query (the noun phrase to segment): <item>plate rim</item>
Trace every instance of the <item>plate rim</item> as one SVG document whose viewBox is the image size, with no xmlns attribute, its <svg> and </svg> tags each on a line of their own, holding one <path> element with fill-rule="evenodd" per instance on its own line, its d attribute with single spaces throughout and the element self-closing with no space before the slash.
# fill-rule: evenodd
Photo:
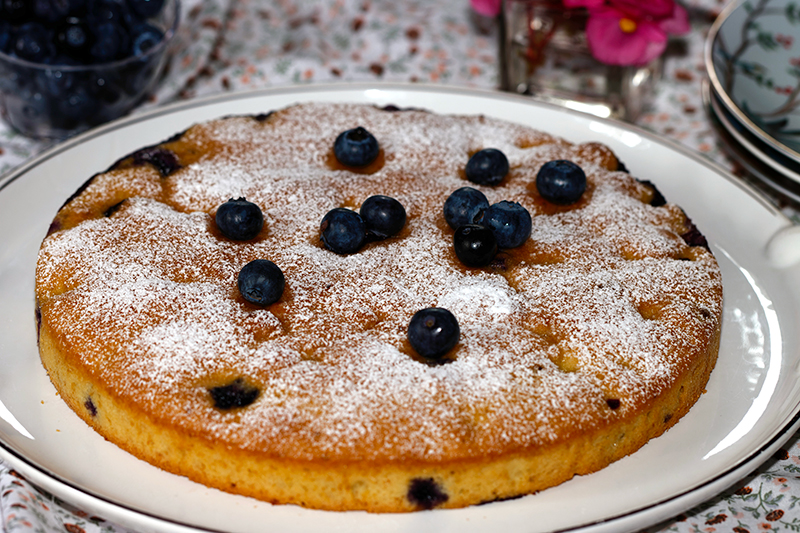
<svg viewBox="0 0 800 533">
<path fill-rule="evenodd" d="M 649 140 L 672 150 L 708 168 L 747 194 L 772 216 L 789 224 L 789 218 L 766 198 L 764 194 L 738 179 L 714 161 L 670 139 L 666 139 L 635 125 L 598 117 L 520 95 L 480 89 L 434 85 L 398 83 L 365 83 L 340 83 L 264 88 L 228 94 L 217 94 L 156 107 L 119 119 L 46 149 L 38 155 L 0 177 L 0 194 L 10 184 L 26 175 L 30 170 L 65 151 L 90 140 L 126 126 L 183 110 L 220 104 L 230 101 L 272 96 L 291 92 L 300 96 L 318 92 L 359 91 L 373 89 L 422 93 L 453 94 L 494 99 L 498 98 L 586 118 L 636 133 Z M 787 413 L 783 420 L 763 444 L 724 471 L 705 481 L 697 483 L 677 493 L 644 506 L 610 517 L 584 523 L 557 531 L 580 531 L 598 526 L 612 528 L 656 508 L 669 506 L 669 517 L 699 502 L 686 500 L 700 488 L 714 486 L 715 495 L 740 477 L 757 468 L 800 427 L 800 400 Z M 147 519 L 161 525 L 196 531 L 216 532 L 221 530 L 186 523 L 146 512 L 95 493 L 53 472 L 34 461 L 23 457 L 0 436 L 0 455 L 12 465 L 22 465 L 21 472 L 31 471 L 52 481 L 60 488 L 80 493 L 83 497 L 98 502 L 104 506 Z"/>
<path fill-rule="evenodd" d="M 763 141 L 755 137 L 748 131 L 738 131 L 727 115 L 728 111 L 721 102 L 721 96 L 715 91 L 713 87 L 709 87 L 709 91 L 708 104 L 714 113 L 716 117 L 725 129 L 747 152 L 754 156 L 763 164 L 767 165 L 771 170 L 780 174 L 785 178 L 800 186 L 800 173 L 780 164 L 777 160 L 770 157 L 760 145 Z"/>
<path fill-rule="evenodd" d="M 800 193 L 788 189 L 771 177 L 770 174 L 780 174 L 777 170 L 768 165 L 756 156 L 750 153 L 744 146 L 740 146 L 737 139 L 732 135 L 716 112 L 710 100 L 710 95 L 704 95 L 704 106 L 712 121 L 712 125 L 719 135 L 725 135 L 730 138 L 725 143 L 724 150 L 727 156 L 743 167 L 752 178 L 763 184 L 772 191 L 787 197 L 794 202 L 800 203 Z M 781 174 L 779 177 L 792 181 Z M 705 92 L 711 92 L 709 87 Z"/>
<path fill-rule="evenodd" d="M 732 14 L 750 0 L 734 0 L 726 6 L 715 20 L 710 29 L 704 47 L 704 61 L 706 72 L 714 90 L 718 95 L 723 104 L 743 126 L 763 142 L 773 145 L 775 149 L 790 159 L 800 163 L 800 153 L 767 133 L 754 122 L 734 101 L 729 94 L 725 91 L 721 81 L 717 75 L 714 65 L 713 54 L 714 45 L 722 27 Z"/>
</svg>

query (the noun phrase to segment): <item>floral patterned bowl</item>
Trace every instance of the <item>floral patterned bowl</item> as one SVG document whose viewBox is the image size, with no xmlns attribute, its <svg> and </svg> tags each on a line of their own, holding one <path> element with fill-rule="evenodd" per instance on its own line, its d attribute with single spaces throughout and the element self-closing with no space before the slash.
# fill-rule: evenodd
<svg viewBox="0 0 800 533">
<path fill-rule="evenodd" d="M 713 90 L 734 120 L 762 141 L 784 156 L 800 163 L 800 4 L 795 0 L 738 0 L 727 7 L 711 28 L 706 49 L 706 67 Z"/>
</svg>

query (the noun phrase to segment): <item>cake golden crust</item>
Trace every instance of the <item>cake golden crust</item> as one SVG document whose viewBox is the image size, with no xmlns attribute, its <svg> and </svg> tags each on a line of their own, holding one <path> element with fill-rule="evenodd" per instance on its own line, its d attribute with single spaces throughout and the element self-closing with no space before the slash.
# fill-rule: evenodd
<svg viewBox="0 0 800 533">
<path fill-rule="evenodd" d="M 40 353 L 54 385 L 73 410 L 107 439 L 157 466 L 214 487 L 276 503 L 292 503 L 319 509 L 389 512 L 463 506 L 531 493 L 599 469 L 634 451 L 673 425 L 698 400 L 713 369 L 719 347 L 722 295 L 720 270 L 694 227 L 677 205 L 662 203 L 656 189 L 620 170 L 614 153 L 600 144 L 576 145 L 529 128 L 483 117 L 456 117 L 347 104 L 304 104 L 259 117 L 231 117 L 197 125 L 163 144 L 137 152 L 92 179 L 59 211 L 43 244 L 36 269 Z M 486 147 L 499 148 L 509 157 L 511 172 L 498 187 L 480 187 L 492 203 L 505 199 L 522 203 L 533 215 L 533 235 L 523 247 L 504 251 L 486 268 L 464 268 L 452 252 L 453 233 L 440 214 L 447 195 L 467 183 L 462 170 L 470 154 Z M 343 257 L 326 250 L 319 242 L 319 221 L 333 207 L 356 208 L 373 193 L 393 196 L 405 206 L 409 220 L 400 234 Z M 447 365 L 421 363 L 404 337 L 412 313 L 430 306 L 448 307 L 459 320 L 462 336 Z M 587 191 L 577 204 L 557 207 L 540 197 L 533 183 L 540 165 L 552 159 L 572 159 L 587 171 Z M 258 258 L 276 262 L 286 275 L 286 289 L 280 301 L 263 309 L 247 302 L 237 293 L 236 277 L 243 264 Z M 221 202 L 242 196 L 262 207 L 267 221 L 258 238 L 242 243 L 224 238 L 212 218 Z M 330 148 L 339 132 L 360 125 L 373 132 L 382 146 L 378 161 L 363 170 L 338 166 Z M 259 393 L 253 404 L 235 409 L 216 408 L 209 390 L 236 382 Z"/>
</svg>

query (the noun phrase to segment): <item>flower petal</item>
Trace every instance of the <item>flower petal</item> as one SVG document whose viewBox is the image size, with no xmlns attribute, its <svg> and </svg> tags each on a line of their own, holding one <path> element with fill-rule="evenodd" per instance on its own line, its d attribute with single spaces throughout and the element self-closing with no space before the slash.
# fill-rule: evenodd
<svg viewBox="0 0 800 533">
<path fill-rule="evenodd" d="M 492 17 L 497 16 L 500 12 L 501 0 L 470 0 L 471 7 L 478 13 L 482 15 Z"/>
<path fill-rule="evenodd" d="M 666 35 L 657 25 L 647 21 L 637 20 L 635 32 L 624 32 L 620 27 L 621 14 L 611 11 L 600 14 L 592 14 L 588 20 L 586 30 L 588 43 L 593 56 L 603 63 L 615 65 L 642 65 L 651 61 L 660 55 L 666 47 Z"/>
<path fill-rule="evenodd" d="M 682 7 L 676 4 L 673 12 L 670 18 L 660 21 L 659 25 L 663 31 L 669 34 L 681 35 L 689 32 L 691 28 L 687 11 Z"/>
<path fill-rule="evenodd" d="M 570 9 L 583 7 L 591 9 L 598 8 L 604 5 L 605 0 L 563 0 L 563 3 L 566 8 Z"/>
<path fill-rule="evenodd" d="M 645 1 L 639 0 L 609 0 L 608 3 L 611 8 L 615 8 L 624 12 L 629 16 L 637 19 L 650 18 L 657 18 L 659 19 L 672 16 L 675 8 L 675 4 L 674 0 L 649 0 Z"/>
</svg>

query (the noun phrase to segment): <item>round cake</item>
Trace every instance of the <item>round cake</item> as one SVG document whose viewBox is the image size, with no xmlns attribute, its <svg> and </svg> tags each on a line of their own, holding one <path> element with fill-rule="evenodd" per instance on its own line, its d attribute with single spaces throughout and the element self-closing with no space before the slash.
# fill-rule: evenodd
<svg viewBox="0 0 800 533">
<path fill-rule="evenodd" d="M 702 235 L 679 207 L 666 201 L 651 182 L 633 177 L 608 147 L 597 143 L 574 144 L 529 127 L 480 116 L 446 116 L 420 110 L 353 104 L 308 103 L 261 115 L 228 117 L 196 125 L 166 141 L 135 152 L 89 180 L 58 212 L 40 249 L 36 272 L 37 316 L 41 359 L 62 399 L 103 437 L 151 464 L 209 486 L 270 502 L 320 509 L 395 512 L 461 507 L 529 494 L 597 470 L 633 452 L 674 425 L 702 395 L 718 354 L 722 307 L 721 271 Z M 442 212 L 453 191 L 466 187 L 482 192 L 489 204 L 521 205 L 530 216 L 530 235 L 519 245 L 500 247 L 480 266 L 468 266 L 456 251 L 457 233 Z M 399 231 L 378 238 L 370 233 L 353 251 L 334 251 L 326 214 L 353 215 L 374 195 L 390 197 L 403 207 L 406 218 Z M 458 330 L 443 354 L 427 355 L 413 343 L 411 321 L 416 312 L 433 309 L 450 312 Z M 570 202 L 554 201 L 536 181 L 544 165 L 564 161 L 584 171 L 586 188 Z M 257 260 L 277 266 L 284 282 L 275 301 L 255 304 L 240 287 L 244 267 Z M 264 223 L 243 239 L 227 236 L 217 210 L 232 199 L 257 205 Z M 334 145 L 342 132 L 364 131 L 378 143 L 369 162 L 344 164 Z M 489 148 L 503 154 L 509 166 L 499 180 L 476 182 L 465 169 L 472 156 Z"/>
</svg>

